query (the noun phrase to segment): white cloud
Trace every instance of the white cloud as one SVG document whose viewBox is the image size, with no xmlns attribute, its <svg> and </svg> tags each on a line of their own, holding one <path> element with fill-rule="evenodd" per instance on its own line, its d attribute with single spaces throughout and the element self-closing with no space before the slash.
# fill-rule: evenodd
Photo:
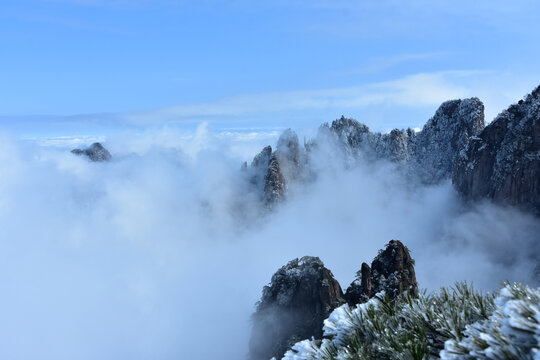
<svg viewBox="0 0 540 360">
<path fill-rule="evenodd" d="M 240 359 L 245 356 L 249 334 L 249 317 L 262 289 L 275 270 L 292 258 L 307 255 L 319 255 L 345 288 L 363 261 L 371 261 L 377 250 L 392 238 L 398 238 L 411 248 L 421 286 L 432 289 L 466 278 L 482 288 L 494 288 L 500 279 L 526 280 L 533 264 L 539 224 L 536 218 L 514 211 L 485 204 L 465 211 L 448 183 L 432 187 L 415 186 L 405 181 L 391 164 L 363 165 L 346 170 L 330 146 L 321 142 L 314 164 L 317 181 L 292 188 L 289 200 L 269 216 L 263 217 L 235 156 L 231 156 L 231 147 L 270 141 L 260 134 L 215 133 L 203 124 L 193 133 L 171 129 L 121 133 L 106 139 L 114 159 L 108 163 L 91 163 L 56 146 L 42 147 L 4 137 L 0 143 L 0 302 L 0 358 L 81 359 Z"/>
<path fill-rule="evenodd" d="M 446 100 L 466 95 L 468 91 L 465 87 L 457 85 L 456 79 L 461 79 L 481 73 L 477 71 L 447 71 L 443 72 L 415 74 L 394 80 L 344 88 L 337 88 L 318 90 L 294 91 L 230 97 L 212 102 L 177 106 L 120 115 L 125 119 L 138 124 L 158 123 L 164 121 L 181 121 L 187 119 L 223 116 L 234 116 L 291 110 L 304 110 L 328 108 L 345 109 L 353 107 L 361 107 L 380 104 L 392 104 L 411 107 L 420 107 L 428 105 L 438 105 Z"/>
</svg>

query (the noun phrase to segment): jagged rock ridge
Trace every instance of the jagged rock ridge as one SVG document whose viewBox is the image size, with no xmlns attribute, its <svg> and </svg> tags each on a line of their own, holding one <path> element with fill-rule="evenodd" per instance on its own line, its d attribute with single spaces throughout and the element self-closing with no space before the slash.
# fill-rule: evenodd
<svg viewBox="0 0 540 360">
<path fill-rule="evenodd" d="M 73 154 L 86 156 L 92 161 L 96 162 L 107 161 L 111 159 L 111 155 L 107 149 L 102 146 L 99 142 L 95 142 L 89 147 L 85 149 L 74 149 L 71 151 Z"/>
<path fill-rule="evenodd" d="M 490 198 L 497 202 L 514 205 L 540 213 L 540 85 L 523 100 L 511 106 L 500 114 L 476 137 L 463 148 L 455 164 L 453 175 L 453 182 L 456 189 L 468 199 Z"/>
<path fill-rule="evenodd" d="M 319 130 L 319 137 L 331 137 L 350 159 L 365 158 L 373 160 L 382 159 L 393 161 L 405 166 L 408 173 L 418 178 L 425 183 L 434 184 L 451 177 L 454 163 L 461 149 L 484 128 L 484 106 L 478 98 L 462 99 L 444 102 L 419 133 L 411 129 L 403 130 L 394 129 L 388 134 L 374 133 L 365 125 L 353 119 L 342 117 L 331 124 L 323 124 Z M 263 181 L 259 175 L 256 182 L 263 193 L 262 197 L 267 205 L 281 201 L 286 196 L 290 183 L 305 178 L 309 166 L 307 154 L 317 141 L 311 141 L 308 147 L 300 148 L 297 135 L 289 128 L 279 138 L 276 151 L 272 153 L 271 147 L 267 147 L 255 157 L 252 163 L 252 173 L 260 173 L 267 164 Z"/>
<path fill-rule="evenodd" d="M 365 302 L 383 290 L 391 299 L 395 299 L 407 291 L 415 295 L 418 290 L 414 269 L 414 262 L 405 246 L 399 240 L 392 240 L 372 262 L 372 269 L 364 262 L 356 279 L 343 295 L 341 288 L 329 269 L 325 268 L 321 260 L 316 257 L 305 257 L 293 260 L 278 270 L 272 277 L 270 284 L 264 287 L 262 298 L 258 305 L 254 315 L 249 358 L 253 360 L 279 358 L 295 343 L 301 340 L 313 338 L 322 339 L 323 322 L 334 309 L 346 302 L 352 305 Z"/>
<path fill-rule="evenodd" d="M 369 158 L 389 160 L 402 163 L 409 167 L 409 172 L 416 175 L 425 183 L 434 184 L 451 177 L 454 163 L 460 151 L 469 141 L 473 137 L 479 134 L 484 127 L 484 105 L 478 98 L 462 99 L 444 102 L 419 133 L 411 129 L 403 130 L 394 129 L 389 134 L 372 133 L 367 126 L 353 119 L 342 118 L 332 122 L 331 126 L 325 125 L 331 133 L 335 134 L 345 146 L 346 152 L 354 158 L 360 153 Z"/>
</svg>

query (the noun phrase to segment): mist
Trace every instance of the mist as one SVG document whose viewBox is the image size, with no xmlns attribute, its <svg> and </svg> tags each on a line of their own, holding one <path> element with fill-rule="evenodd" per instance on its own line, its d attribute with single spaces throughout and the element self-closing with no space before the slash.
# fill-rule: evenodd
<svg viewBox="0 0 540 360">
<path fill-rule="evenodd" d="M 412 182 L 393 163 L 357 161 L 352 165 L 327 143 L 322 143 L 311 153 L 313 180 L 307 183 L 291 183 L 287 200 L 271 211 L 264 208 L 240 168 L 242 161 L 249 161 L 265 145 L 275 145 L 276 133 L 222 134 L 202 126 L 192 133 L 178 132 L 167 128 L 149 133 L 119 133 L 106 138 L 105 146 L 112 152 L 113 161 L 95 164 L 70 153 L 68 147 L 19 140 L 13 134 L 0 136 L 0 345 L 0 359 L 245 359 L 250 330 L 250 316 L 265 284 L 275 271 L 289 260 L 306 255 L 319 256 L 345 289 L 363 262 L 370 262 L 390 239 L 399 239 L 411 250 L 420 287 L 433 290 L 465 279 L 484 291 L 495 290 L 503 280 L 533 283 L 532 275 L 538 261 L 540 221 L 531 215 L 489 203 L 463 204 L 449 182 L 429 187 Z"/>
</svg>

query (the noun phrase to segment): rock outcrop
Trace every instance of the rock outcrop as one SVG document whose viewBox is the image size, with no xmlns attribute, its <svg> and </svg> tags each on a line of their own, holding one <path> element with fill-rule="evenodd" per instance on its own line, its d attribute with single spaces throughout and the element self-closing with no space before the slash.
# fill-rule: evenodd
<svg viewBox="0 0 540 360">
<path fill-rule="evenodd" d="M 410 255 L 409 250 L 398 240 L 391 240 L 387 245 L 385 250 L 380 252 L 372 262 L 371 269 L 372 295 L 383 291 L 389 295 L 390 299 L 394 299 L 407 291 L 414 294 L 418 292 L 418 285 L 416 279 L 414 267 L 414 261 Z"/>
<path fill-rule="evenodd" d="M 87 156 L 89 160 L 96 162 L 107 161 L 111 159 L 111 155 L 107 149 L 102 146 L 99 142 L 95 142 L 89 147 L 85 149 L 73 149 L 71 152 L 74 154 Z"/>
<path fill-rule="evenodd" d="M 378 293 L 384 291 L 389 297 L 392 300 L 407 292 L 415 295 L 418 291 L 418 285 L 416 279 L 414 267 L 414 261 L 410 255 L 409 250 L 398 240 L 391 240 L 386 246 L 385 250 L 380 250 L 378 254 L 373 261 L 370 268 L 366 263 L 362 263 L 361 270 L 357 272 L 357 277 L 347 289 L 344 296 L 347 302 L 351 305 L 365 302 Z"/>
<path fill-rule="evenodd" d="M 367 263 L 362 263 L 361 268 L 356 274 L 356 278 L 347 289 L 344 297 L 347 302 L 351 305 L 367 302 L 372 296 L 372 288 L 371 273 L 371 269 Z"/>
<path fill-rule="evenodd" d="M 338 282 L 334 278 L 331 271 L 327 269 L 319 258 L 306 256 L 299 259 L 294 259 L 280 269 L 272 276 L 271 283 L 263 289 L 262 299 L 258 304 L 253 319 L 253 328 L 250 343 L 250 351 L 249 358 L 255 360 L 269 359 L 273 357 L 281 358 L 288 348 L 298 341 L 307 338 L 321 338 L 323 322 L 335 308 L 344 303 L 342 290 Z"/>
<path fill-rule="evenodd" d="M 426 123 L 421 132 L 417 134 L 413 145 L 415 168 L 424 182 L 434 183 L 451 178 L 454 164 L 460 152 L 469 142 L 473 138 L 479 134 L 485 127 L 484 116 L 484 104 L 477 98 L 468 98 L 470 99 L 448 101 L 442 104 L 431 119 Z"/>
<path fill-rule="evenodd" d="M 261 193 L 261 197 L 265 205 L 270 207 L 283 200 L 286 194 L 289 183 L 300 178 L 306 161 L 304 152 L 299 143 L 298 137 L 294 131 L 288 129 L 279 136 L 275 152 L 271 146 L 267 146 L 258 154 L 254 157 L 249 170 L 251 174 L 251 182 Z"/>
<path fill-rule="evenodd" d="M 273 357 L 280 359 L 291 346 L 300 340 L 313 338 L 322 339 L 323 322 L 334 309 L 346 302 L 352 305 L 364 303 L 383 290 L 392 301 L 406 292 L 415 294 L 419 291 L 415 276 L 414 263 L 407 248 L 399 240 L 393 240 L 374 258 L 371 267 L 362 262 L 361 270 L 357 272 L 357 277 L 343 296 L 340 285 L 334 278 L 331 271 L 325 267 L 318 257 L 305 257 L 293 260 L 278 270 L 272 277 L 270 284 L 264 287 L 262 298 L 258 304 L 254 315 L 249 358 L 253 360 L 269 359 Z"/>
<path fill-rule="evenodd" d="M 489 198 L 500 203 L 520 206 L 525 209 L 540 213 L 540 85 L 523 100 L 511 106 L 500 114 L 476 137 L 463 148 L 455 164 L 453 175 L 453 183 L 457 190 L 467 199 Z"/>
<path fill-rule="evenodd" d="M 271 205 L 277 203 L 283 199 L 285 195 L 286 187 L 285 179 L 281 171 L 280 163 L 277 156 L 274 154 L 270 159 L 265 177 L 264 178 L 264 201 L 266 205 Z"/>
</svg>

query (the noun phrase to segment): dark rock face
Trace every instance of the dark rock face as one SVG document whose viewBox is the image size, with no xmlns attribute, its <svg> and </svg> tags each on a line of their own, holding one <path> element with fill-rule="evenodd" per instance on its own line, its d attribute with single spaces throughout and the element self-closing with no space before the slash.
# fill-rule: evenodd
<svg viewBox="0 0 540 360">
<path fill-rule="evenodd" d="M 101 144 L 97 142 L 92 144 L 91 146 L 85 149 L 75 149 L 71 151 L 73 153 L 77 155 L 84 155 L 88 157 L 92 161 L 96 162 L 107 161 L 111 159 L 111 155 L 108 150 L 104 148 Z"/>
<path fill-rule="evenodd" d="M 367 302 L 372 296 L 371 270 L 368 264 L 362 262 L 361 270 L 356 273 L 357 277 L 351 284 L 347 289 L 344 297 L 347 302 L 351 305 Z"/>
<path fill-rule="evenodd" d="M 418 293 L 418 285 L 415 277 L 414 262 L 407 248 L 398 240 L 391 240 L 384 251 L 380 251 L 377 257 L 373 260 L 371 268 L 372 290 L 373 295 L 384 290 L 392 300 L 406 292 Z"/>
<path fill-rule="evenodd" d="M 540 213 L 540 87 L 538 87 L 523 100 L 505 110 L 475 138 L 464 147 L 455 164 L 453 175 L 453 182 L 457 190 L 467 199 L 490 198 L 499 203 L 514 205 Z"/>
<path fill-rule="evenodd" d="M 285 194 L 286 186 L 285 180 L 280 168 L 280 164 L 276 155 L 272 155 L 269 163 L 267 172 L 264 179 L 264 200 L 266 205 L 271 205 L 277 203 L 283 199 Z"/>
<path fill-rule="evenodd" d="M 260 153 L 255 156 L 249 168 L 245 167 L 249 175 L 249 179 L 250 183 L 254 186 L 258 194 L 262 194 L 265 184 L 265 177 L 268 171 L 269 162 L 272 155 L 272 150 L 271 146 L 266 146 Z"/>
<path fill-rule="evenodd" d="M 357 277 L 346 290 L 345 297 L 346 301 L 352 306 L 359 303 L 363 303 L 367 301 L 378 293 L 383 291 L 388 295 L 390 299 L 394 299 L 407 291 L 413 294 L 418 293 L 418 286 L 415 275 L 414 265 L 414 261 L 410 255 L 409 250 L 398 240 L 392 240 L 387 245 L 385 250 L 380 250 L 379 253 L 372 263 L 371 268 L 365 263 L 362 263 L 361 271 L 357 272 Z"/>
<path fill-rule="evenodd" d="M 311 337 L 322 338 L 322 332 L 323 320 L 327 318 L 334 309 L 344 303 L 342 291 L 339 284 L 334 278 L 331 271 L 327 269 L 319 258 L 306 256 L 300 259 L 294 259 L 280 269 L 272 276 L 271 283 L 264 287 L 262 297 L 253 316 L 253 328 L 250 343 L 250 351 L 249 358 L 255 360 L 269 359 L 273 357 L 281 358 L 288 348 L 298 341 Z"/>
<path fill-rule="evenodd" d="M 288 129 L 282 134 L 278 140 L 276 150 L 272 151 L 272 146 L 267 146 L 258 154 L 254 157 L 249 170 L 251 174 L 251 182 L 261 193 L 261 197 L 265 205 L 271 207 L 285 198 L 289 182 L 299 179 L 302 175 L 303 168 L 306 160 L 304 152 L 299 143 L 298 137 L 294 131 Z"/>
</svg>

